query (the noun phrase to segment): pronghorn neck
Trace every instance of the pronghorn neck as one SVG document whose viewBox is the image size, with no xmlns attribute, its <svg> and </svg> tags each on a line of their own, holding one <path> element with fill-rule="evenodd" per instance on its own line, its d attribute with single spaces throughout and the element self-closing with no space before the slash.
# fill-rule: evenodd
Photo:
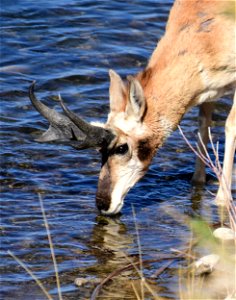
<svg viewBox="0 0 236 300">
<path fill-rule="evenodd" d="M 176 1 L 171 11 L 165 34 L 158 44 L 149 61 L 147 68 L 136 76 L 142 86 L 147 103 L 147 109 L 144 121 L 153 132 L 156 137 L 156 147 L 159 147 L 172 130 L 174 130 L 187 110 L 193 106 L 202 104 L 203 102 L 212 101 L 218 98 L 225 93 L 228 88 L 235 82 L 235 33 L 232 20 L 226 17 L 224 13 L 227 1 L 193 1 L 189 1 Z"/>
<path fill-rule="evenodd" d="M 148 68 L 143 74 L 139 74 L 141 83 L 143 87 L 145 96 L 147 103 L 147 109 L 146 114 L 144 118 L 144 123 L 153 133 L 154 138 L 155 142 L 155 148 L 159 148 L 163 143 L 166 139 L 177 126 L 180 122 L 183 116 L 191 105 L 191 103 L 195 97 L 196 91 L 193 90 L 189 91 L 187 89 L 188 81 L 182 82 L 178 78 L 172 81 L 169 77 L 164 83 L 161 73 L 165 72 L 170 74 L 167 69 L 159 72 L 155 70 L 154 74 L 150 74 L 148 80 L 143 78 L 148 75 L 145 75 L 146 72 L 151 72 Z M 159 73 L 160 77 L 157 77 Z"/>
<path fill-rule="evenodd" d="M 156 148 L 159 148 L 170 134 L 177 126 L 186 112 L 193 104 L 194 100 L 198 95 L 200 91 L 199 89 L 202 85 L 198 72 L 198 62 L 194 59 L 189 59 L 189 69 L 186 65 L 186 57 L 174 57 L 172 61 L 166 62 L 166 53 L 170 53 L 171 50 L 165 51 L 165 37 L 160 42 L 157 48 L 154 52 L 146 69 L 137 76 L 138 79 L 141 83 L 147 103 L 147 109 L 144 121 L 152 131 L 156 141 Z M 175 56 L 172 52 L 170 56 Z"/>
</svg>

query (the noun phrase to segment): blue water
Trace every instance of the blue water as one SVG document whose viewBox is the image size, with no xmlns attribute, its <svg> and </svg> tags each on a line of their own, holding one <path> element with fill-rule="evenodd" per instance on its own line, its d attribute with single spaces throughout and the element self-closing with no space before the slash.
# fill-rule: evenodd
<svg viewBox="0 0 236 300">
<path fill-rule="evenodd" d="M 199 213 L 209 218 L 214 208 L 210 205 L 213 198 L 205 189 L 216 192 L 217 186 L 213 175 L 205 188 L 197 189 L 192 187 L 190 181 L 194 166 L 194 156 L 185 144 L 178 132 L 174 133 L 159 152 L 146 176 L 128 195 L 121 215 L 113 219 L 97 216 L 94 199 L 100 164 L 99 154 L 95 150 L 77 151 L 68 147 L 50 144 L 38 144 L 33 140 L 39 133 L 47 128 L 47 123 L 32 106 L 28 98 L 28 87 L 33 80 L 37 80 L 36 95 L 51 107 L 58 105 L 54 100 L 61 93 L 69 107 L 81 115 L 87 120 L 105 120 L 108 112 L 108 91 L 109 85 L 108 72 L 110 68 L 114 69 L 122 76 L 136 73 L 144 68 L 157 42 L 163 34 L 168 14 L 172 1 L 156 0 L 112 0 L 108 1 L 74 0 L 53 1 L 1 0 L 1 80 L 0 84 L 1 110 L 1 227 L 1 299 L 36 300 L 46 298 L 31 278 L 6 251 L 10 250 L 26 264 L 44 284 L 53 297 L 57 299 L 56 286 L 51 256 L 39 202 L 38 193 L 42 195 L 53 241 L 61 280 L 63 299 L 86 299 L 90 297 L 95 286 L 93 279 L 102 279 L 117 268 L 129 263 L 127 257 L 136 256 L 139 252 L 131 204 L 135 208 L 142 248 L 143 259 L 155 257 L 156 253 L 170 253 L 170 248 L 182 246 L 188 235 L 188 229 L 165 211 L 164 206 L 169 206 L 183 214 Z M 124 280 L 119 279 L 102 291 L 99 299 L 115 299 L 136 299 L 129 285 L 125 285 L 136 275 L 133 273 Z M 178 266 L 174 265 L 165 272 L 157 283 L 159 295 L 177 299 L 178 286 L 176 272 Z M 224 141 L 222 125 L 230 106 L 226 99 L 218 107 L 214 116 L 213 136 L 215 141 L 219 140 L 221 146 Z M 186 115 L 181 124 L 190 141 L 196 140 L 197 124 L 197 110 L 195 109 Z M 73 283 L 77 277 L 89 280 L 85 286 L 78 287 Z M 154 264 L 144 269 L 146 277 L 151 276 L 157 266 Z M 220 146 L 221 159 L 224 147 Z"/>
</svg>

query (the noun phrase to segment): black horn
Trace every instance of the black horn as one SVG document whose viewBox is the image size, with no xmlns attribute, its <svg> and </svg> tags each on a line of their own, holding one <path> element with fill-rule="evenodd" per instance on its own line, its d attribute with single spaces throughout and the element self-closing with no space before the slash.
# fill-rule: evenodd
<svg viewBox="0 0 236 300">
<path fill-rule="evenodd" d="M 65 115 L 59 113 L 55 110 L 48 107 L 37 99 L 34 93 L 35 82 L 33 82 L 29 89 L 29 97 L 34 107 L 48 120 L 50 124 L 49 129 L 36 141 L 44 142 L 53 141 L 61 143 L 71 145 L 77 149 L 92 148 L 90 147 L 97 148 L 107 147 L 114 138 L 115 136 L 111 131 L 98 126 L 94 126 L 88 123 L 72 112 L 66 107 L 61 97 L 59 97 L 61 105 L 65 114 Z"/>
</svg>

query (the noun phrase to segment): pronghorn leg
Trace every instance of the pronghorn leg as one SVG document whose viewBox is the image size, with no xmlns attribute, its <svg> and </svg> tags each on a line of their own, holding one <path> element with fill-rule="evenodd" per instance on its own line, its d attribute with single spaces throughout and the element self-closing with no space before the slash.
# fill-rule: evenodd
<svg viewBox="0 0 236 300">
<path fill-rule="evenodd" d="M 225 151 L 224 155 L 223 168 L 221 177 L 220 184 L 215 200 L 218 205 L 225 205 L 228 197 L 228 200 L 231 196 L 232 175 L 233 169 L 234 160 L 236 145 L 236 89 L 235 91 L 233 105 L 226 121 L 225 126 Z"/>
<path fill-rule="evenodd" d="M 212 113 L 214 109 L 214 102 L 210 102 L 206 103 L 203 103 L 199 108 L 199 132 L 203 142 L 206 147 L 208 145 L 207 144 L 209 140 L 208 131 L 208 127 L 210 127 L 212 118 Z M 205 183 L 206 179 L 206 176 L 205 165 L 200 158 L 196 157 L 195 167 L 195 171 L 192 178 L 192 183 L 195 184 L 201 184 Z M 199 139 L 198 141 L 198 145 L 202 152 L 204 153 L 204 151 L 201 143 Z"/>
</svg>

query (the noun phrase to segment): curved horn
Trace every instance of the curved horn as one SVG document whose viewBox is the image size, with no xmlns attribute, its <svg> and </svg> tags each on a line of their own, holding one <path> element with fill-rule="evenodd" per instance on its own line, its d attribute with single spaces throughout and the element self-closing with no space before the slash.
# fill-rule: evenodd
<svg viewBox="0 0 236 300">
<path fill-rule="evenodd" d="M 34 89 L 36 81 L 33 81 L 29 89 L 29 97 L 33 105 L 37 111 L 45 117 L 48 121 L 52 121 L 57 122 L 60 115 L 54 110 L 49 108 L 41 102 L 37 100 L 37 99 L 34 93 Z"/>
<path fill-rule="evenodd" d="M 39 101 L 37 99 L 34 94 L 34 89 L 36 81 L 35 82 L 34 80 L 30 86 L 29 91 L 29 97 L 32 103 L 36 110 L 41 114 L 47 119 L 49 119 L 50 115 L 50 109 L 42 103 Z"/>
<path fill-rule="evenodd" d="M 35 81 L 31 85 L 29 89 L 29 97 L 34 107 L 49 121 L 50 125 L 49 129 L 37 140 L 42 142 L 51 141 L 55 141 L 60 142 L 64 144 L 66 143 L 78 149 L 81 149 L 93 147 L 104 147 L 108 146 L 115 136 L 111 131 L 98 126 L 94 126 L 90 124 L 83 120 L 68 109 L 63 102 L 63 100 L 59 96 L 60 103 L 64 111 L 65 115 L 58 112 L 53 109 L 51 109 L 37 99 L 34 93 Z"/>
<path fill-rule="evenodd" d="M 96 146 L 102 147 L 101 146 L 109 145 L 110 143 L 114 138 L 115 137 L 113 133 L 109 130 L 105 129 L 102 127 L 92 125 L 88 123 L 82 119 L 77 115 L 68 109 L 60 96 L 59 99 L 63 110 L 67 117 L 85 134 L 86 134 L 89 144 L 93 144 L 96 148 Z"/>
<path fill-rule="evenodd" d="M 86 134 L 96 129 L 103 130 L 103 128 L 94 126 L 88 123 L 74 113 L 68 109 L 64 103 L 63 98 L 62 100 L 61 95 L 59 95 L 59 100 L 62 108 L 67 117 Z"/>
</svg>

